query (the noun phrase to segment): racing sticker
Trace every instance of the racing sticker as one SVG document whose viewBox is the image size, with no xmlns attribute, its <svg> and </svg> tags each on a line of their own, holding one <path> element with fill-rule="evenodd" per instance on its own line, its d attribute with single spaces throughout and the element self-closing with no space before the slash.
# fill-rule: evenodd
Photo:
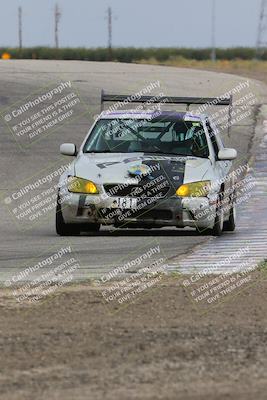
<svg viewBox="0 0 267 400">
<path fill-rule="evenodd" d="M 122 185 L 120 184 L 109 184 L 105 185 L 105 192 L 114 199 L 113 203 L 111 207 L 107 209 L 101 209 L 101 217 L 108 220 L 115 219 L 119 224 L 126 225 L 129 219 L 138 221 L 152 219 L 159 219 L 168 213 L 168 219 L 172 218 L 172 211 L 164 208 L 164 204 L 170 197 L 175 195 L 177 188 L 183 184 L 185 167 L 185 162 L 171 157 L 160 158 L 152 157 L 144 158 L 128 168 L 126 178 L 134 178 L 135 183 Z M 160 210 L 161 204 L 163 208 Z"/>
<path fill-rule="evenodd" d="M 156 159 L 143 161 L 143 164 L 147 166 L 150 172 L 149 174 L 143 176 L 140 183 L 144 188 L 147 187 L 146 182 L 151 180 L 154 184 L 154 192 L 157 193 L 159 198 L 167 197 L 167 198 L 174 195 L 178 187 L 183 184 L 185 167 L 185 162 L 172 159 L 173 158 L 168 158 L 164 160 L 160 160 Z"/>
</svg>

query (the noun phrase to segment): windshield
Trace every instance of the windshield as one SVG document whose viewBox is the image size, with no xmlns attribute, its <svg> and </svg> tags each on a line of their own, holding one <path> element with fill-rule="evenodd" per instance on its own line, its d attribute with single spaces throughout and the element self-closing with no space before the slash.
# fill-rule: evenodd
<svg viewBox="0 0 267 400">
<path fill-rule="evenodd" d="M 148 153 L 171 154 L 188 156 L 207 157 L 209 154 L 206 136 L 201 122 L 187 121 L 175 119 L 171 120 L 153 119 L 154 120 L 136 119 L 103 119 L 98 121 L 86 142 L 83 151 L 87 153 L 91 152 L 104 153 L 120 153 L 143 152 Z"/>
</svg>

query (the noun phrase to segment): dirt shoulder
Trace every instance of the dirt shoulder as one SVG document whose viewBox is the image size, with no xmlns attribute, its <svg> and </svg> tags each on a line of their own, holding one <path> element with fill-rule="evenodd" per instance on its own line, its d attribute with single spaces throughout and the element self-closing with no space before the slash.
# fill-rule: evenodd
<svg viewBox="0 0 267 400">
<path fill-rule="evenodd" d="M 1 330 L 0 372 L 1 398 L 6 400 L 67 399 L 236 399 L 266 399 L 267 365 L 267 297 L 263 295 L 267 290 L 267 278 L 254 273 L 251 283 L 241 291 L 221 302 L 215 307 L 209 307 L 205 312 L 195 304 L 179 278 L 168 278 L 124 308 L 113 308 L 112 314 L 103 302 L 102 291 L 88 284 L 61 289 L 57 295 L 40 305 L 22 307 L 16 303 L 6 290 L 1 290 L 0 304 L 1 310 L 0 322 Z"/>
</svg>

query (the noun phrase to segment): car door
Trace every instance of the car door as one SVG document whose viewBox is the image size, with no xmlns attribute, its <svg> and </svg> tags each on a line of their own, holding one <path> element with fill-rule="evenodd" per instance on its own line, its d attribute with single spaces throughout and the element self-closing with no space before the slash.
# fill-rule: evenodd
<svg viewBox="0 0 267 400">
<path fill-rule="evenodd" d="M 222 184 L 224 181 L 224 189 L 225 193 L 229 193 L 229 192 L 231 188 L 231 182 L 227 178 L 232 166 L 232 162 L 228 160 L 219 160 L 218 155 L 219 151 L 223 148 L 224 148 L 223 143 L 219 136 L 219 133 L 217 132 L 215 127 L 211 126 L 211 124 L 207 119 L 206 124 L 212 144 L 213 149 L 214 151 L 215 159 L 215 163 L 214 167 L 215 169 L 215 173 L 218 178 Z"/>
</svg>

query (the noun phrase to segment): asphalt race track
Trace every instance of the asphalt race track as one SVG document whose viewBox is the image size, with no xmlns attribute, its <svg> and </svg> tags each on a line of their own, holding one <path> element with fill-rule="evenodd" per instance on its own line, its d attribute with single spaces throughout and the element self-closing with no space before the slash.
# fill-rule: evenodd
<svg viewBox="0 0 267 400">
<path fill-rule="evenodd" d="M 0 136 L 1 146 L 0 169 L 0 229 L 1 245 L 0 262 L 1 282 L 33 263 L 48 256 L 53 249 L 58 249 L 70 245 L 77 255 L 82 276 L 90 277 L 96 273 L 100 274 L 125 261 L 135 254 L 140 254 L 150 247 L 159 244 L 166 257 L 170 260 L 180 254 L 189 254 L 196 245 L 206 242 L 209 238 L 197 235 L 194 230 L 161 229 L 157 230 L 131 230 L 111 231 L 105 226 L 98 235 L 84 235 L 79 237 L 61 238 L 55 234 L 54 212 L 52 208 L 44 215 L 36 214 L 29 224 L 26 213 L 17 218 L 19 211 L 27 208 L 26 199 L 22 189 L 35 182 L 71 159 L 59 155 L 59 145 L 64 142 L 73 142 L 80 145 L 93 120 L 93 116 L 99 112 L 100 92 L 103 87 L 108 93 L 132 94 L 147 86 L 152 82 L 160 81 L 160 87 L 153 90 L 152 94 L 161 93 L 173 96 L 195 96 L 210 97 L 222 95 L 246 80 L 237 76 L 194 70 L 129 64 L 109 63 L 45 61 L 9 60 L 0 62 Z M 51 111 L 50 106 L 55 99 L 36 104 L 28 111 L 24 111 L 23 105 L 59 86 L 61 82 L 71 82 L 71 88 L 64 88 L 59 97 L 75 92 L 74 98 L 78 100 L 62 111 L 64 116 L 57 125 L 49 127 L 47 118 L 45 132 L 39 134 L 37 125 L 34 136 L 29 140 L 26 130 L 27 120 L 25 124 L 25 131 L 17 125 L 29 111 L 32 119 L 31 123 L 39 118 L 38 113 L 46 107 L 45 116 Z M 254 133 L 257 106 L 253 106 L 252 114 L 231 128 L 230 141 L 226 136 L 225 140 L 238 150 L 240 161 L 249 158 L 250 143 Z M 257 105 L 266 103 L 266 87 L 261 83 L 249 80 L 249 85 L 245 92 L 254 94 Z M 36 205 L 39 191 L 50 187 L 49 182 L 42 185 L 42 189 L 36 187 L 27 193 Z M 12 193 L 22 194 L 13 207 Z M 16 115 L 11 115 L 14 110 Z"/>
</svg>

